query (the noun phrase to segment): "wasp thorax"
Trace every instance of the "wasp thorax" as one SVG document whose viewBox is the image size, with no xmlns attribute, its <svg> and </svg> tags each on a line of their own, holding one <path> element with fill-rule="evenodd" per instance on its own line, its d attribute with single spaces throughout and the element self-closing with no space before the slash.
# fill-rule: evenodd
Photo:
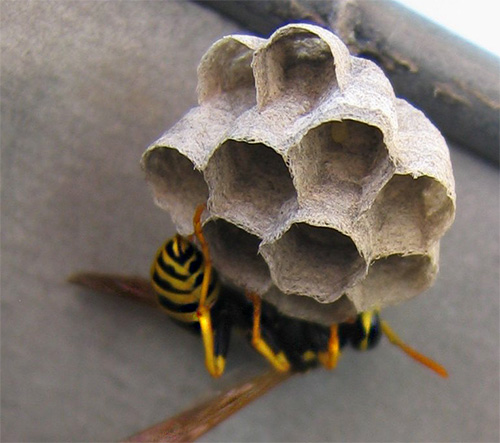
<svg viewBox="0 0 500 443">
<path fill-rule="evenodd" d="M 358 312 L 406 300 L 427 289 L 434 281 L 438 268 L 439 240 L 453 221 L 455 210 L 454 181 L 447 146 L 442 136 L 423 114 L 404 101 L 396 98 L 388 80 L 374 63 L 350 55 L 345 45 L 329 31 L 312 25 L 294 24 L 279 29 L 268 39 L 234 35 L 219 40 L 205 53 L 198 70 L 199 104 L 144 153 L 143 164 L 159 205 L 170 212 L 180 234 L 193 233 L 192 218 L 197 204 L 208 203 L 205 232 L 217 269 L 224 279 L 242 288 L 258 292 L 286 314 L 326 324 L 343 320 Z"/>
</svg>

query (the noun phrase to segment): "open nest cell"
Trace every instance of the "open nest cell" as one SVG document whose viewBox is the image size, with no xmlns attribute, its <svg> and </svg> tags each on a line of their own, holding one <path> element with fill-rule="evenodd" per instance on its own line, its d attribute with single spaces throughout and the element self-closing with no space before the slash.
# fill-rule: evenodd
<svg viewBox="0 0 500 443">
<path fill-rule="evenodd" d="M 201 103 L 211 101 L 223 107 L 227 106 L 237 114 L 239 114 L 255 105 L 256 101 L 255 80 L 251 65 L 254 52 L 252 48 L 234 38 L 228 37 L 213 46 L 200 62 L 199 71 L 200 81 L 198 87 L 199 99 Z M 255 38 L 256 43 L 262 40 Z"/>
<path fill-rule="evenodd" d="M 197 206 L 206 203 L 208 198 L 208 188 L 201 172 L 195 169 L 191 161 L 176 150 L 163 147 L 153 151 L 147 156 L 146 167 L 148 172 L 147 177 L 153 189 L 156 203 L 171 214 L 173 221 L 178 227 L 179 233 L 185 235 L 192 232 L 193 216 Z"/>
<path fill-rule="evenodd" d="M 276 101 L 284 100 L 288 102 L 291 107 L 290 112 L 304 113 L 311 110 L 322 97 L 338 88 L 335 72 L 333 55 L 328 45 L 319 37 L 309 32 L 292 33 L 280 36 L 256 55 L 256 62 L 262 66 L 262 70 L 257 71 L 263 76 L 259 79 L 258 102 L 261 107 L 265 107 Z"/>
<path fill-rule="evenodd" d="M 323 303 L 334 301 L 349 287 L 353 285 L 355 281 L 364 275 L 366 268 L 366 264 L 351 238 L 333 229 L 313 226 L 303 223 L 294 224 L 282 237 L 271 244 L 263 244 L 260 251 L 269 265 L 273 280 L 281 291 L 287 294 L 307 295 Z"/>
<path fill-rule="evenodd" d="M 397 303 L 403 299 L 407 300 L 426 290 L 433 282 L 438 271 L 437 260 L 438 250 L 432 255 L 412 255 L 404 256 L 397 254 L 382 258 L 372 263 L 366 277 L 360 284 L 348 291 L 348 295 L 353 301 L 358 311 L 368 310 Z"/>
<path fill-rule="evenodd" d="M 229 277 L 231 283 L 244 289 L 260 293 L 267 291 L 272 283 L 268 267 L 261 255 L 259 255 L 259 249 L 260 239 L 249 233 L 222 219 L 215 219 L 207 222 L 204 226 L 204 234 L 210 246 L 210 251 L 215 267 L 224 275 Z"/>
<path fill-rule="evenodd" d="M 270 148 L 262 144 L 253 144 L 228 140 L 218 148 L 212 157 L 205 171 L 205 175 L 211 189 L 210 202 L 211 210 L 219 217 L 225 218 L 242 227 L 262 237 L 274 230 L 279 218 L 286 217 L 290 206 L 293 206 L 296 200 L 296 192 L 289 172 L 281 156 Z"/>
<path fill-rule="evenodd" d="M 394 175 L 377 196 L 370 215 L 374 227 L 373 234 L 374 256 L 382 256 L 396 252 L 405 253 L 412 253 L 425 252 L 437 241 L 453 220 L 454 208 L 453 203 L 442 184 L 429 177 L 420 177 L 416 178 L 406 175 Z"/>
<path fill-rule="evenodd" d="M 333 201 L 337 210 L 343 209 L 347 210 L 360 204 L 362 197 L 386 178 L 390 165 L 387 153 L 380 130 L 374 127 L 363 123 L 350 120 L 343 120 L 324 123 L 308 132 L 304 137 L 299 145 L 291 150 L 289 158 L 298 191 L 298 198 L 301 203 L 310 200 Z"/>
</svg>

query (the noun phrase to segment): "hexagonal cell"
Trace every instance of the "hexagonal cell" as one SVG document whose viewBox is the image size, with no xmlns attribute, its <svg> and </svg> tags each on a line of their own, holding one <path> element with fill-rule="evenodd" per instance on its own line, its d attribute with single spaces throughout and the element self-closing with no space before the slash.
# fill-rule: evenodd
<svg viewBox="0 0 500 443">
<path fill-rule="evenodd" d="M 378 195 L 368 216 L 372 218 L 373 228 L 373 248 L 375 257 L 397 253 L 415 253 L 424 252 L 439 239 L 452 222 L 454 213 L 454 206 L 444 186 L 428 176 L 414 178 L 408 175 L 394 175 Z"/>
<path fill-rule="evenodd" d="M 365 279 L 353 288 L 347 291 L 348 297 L 352 300 L 358 311 L 368 310 L 401 302 L 403 300 L 412 298 L 431 286 L 437 274 L 438 269 L 436 252 L 436 257 L 425 255 L 411 255 L 407 256 L 397 255 L 392 255 L 373 262 Z"/>
<path fill-rule="evenodd" d="M 346 212 L 355 208 L 371 194 L 373 198 L 384 182 L 390 177 L 393 167 L 389 160 L 380 130 L 372 126 L 352 120 L 342 120 L 329 122 L 322 124 L 308 132 L 297 147 L 291 148 L 289 156 L 290 164 L 298 194 L 299 203 L 318 200 L 334 202 L 338 211 L 341 207 Z"/>
<path fill-rule="evenodd" d="M 268 301 L 277 307 L 280 312 L 289 316 L 329 326 L 333 324 L 342 322 L 356 315 L 357 311 L 353 303 L 344 295 L 332 303 L 320 303 L 309 297 L 294 295 L 291 294 L 285 295 L 274 286 L 268 292 L 263 295 L 263 299 Z"/>
<path fill-rule="evenodd" d="M 273 231 L 279 217 L 286 217 L 296 203 L 296 193 L 288 170 L 281 156 L 272 149 L 262 144 L 253 144 L 228 140 L 217 149 L 210 160 L 205 171 L 205 177 L 210 187 L 210 198 L 209 202 L 210 210 L 218 217 L 224 218 L 261 237 Z"/>
<path fill-rule="evenodd" d="M 334 302 L 347 288 L 355 284 L 366 272 L 366 263 L 359 253 L 357 248 L 351 238 L 334 229 L 314 226 L 304 223 L 296 223 L 279 239 L 272 243 L 262 244 L 260 250 L 270 268 L 272 279 L 280 290 L 287 294 L 307 295 L 322 303 Z"/>
<path fill-rule="evenodd" d="M 165 147 L 156 149 L 150 152 L 147 158 L 147 178 L 154 192 L 155 202 L 162 208 L 168 211 L 177 227 L 180 234 L 185 235 L 192 233 L 193 229 L 193 216 L 196 208 L 199 204 L 206 203 L 208 196 L 208 188 L 201 172 L 195 169 L 191 161 L 176 150 Z"/>
<path fill-rule="evenodd" d="M 288 29 L 277 37 L 266 47 L 257 52 L 255 58 L 255 73 L 257 85 L 257 102 L 260 107 L 265 107 L 276 101 L 287 101 L 291 113 L 301 114 L 310 111 L 322 97 L 338 89 L 333 56 L 331 49 L 323 39 L 313 33 L 304 30 Z"/>
<path fill-rule="evenodd" d="M 256 292 L 260 294 L 266 292 L 269 288 L 271 284 L 271 279 L 268 267 L 264 260 L 258 253 L 260 239 L 246 232 L 232 224 L 222 219 L 215 219 L 207 222 L 204 226 L 203 231 L 209 245 L 211 254 L 215 267 L 219 270 L 221 274 L 229 278 L 231 282 L 241 288 Z"/>
<path fill-rule="evenodd" d="M 198 68 L 199 83 L 198 88 L 199 103 L 210 101 L 217 106 L 229 106 L 237 115 L 256 104 L 255 82 L 251 65 L 253 58 L 254 50 L 263 40 L 255 37 L 243 39 L 236 36 L 228 36 L 215 43 L 202 59 Z"/>
</svg>

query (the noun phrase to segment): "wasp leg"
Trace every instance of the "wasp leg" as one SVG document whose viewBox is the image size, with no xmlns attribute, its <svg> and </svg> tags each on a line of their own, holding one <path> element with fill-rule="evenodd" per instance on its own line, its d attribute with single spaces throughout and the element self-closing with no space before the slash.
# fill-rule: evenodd
<svg viewBox="0 0 500 443">
<path fill-rule="evenodd" d="M 201 288 L 201 292 L 199 304 L 197 311 L 197 315 L 200 327 L 205 353 L 205 364 L 208 371 L 212 376 L 216 378 L 221 376 L 225 367 L 225 356 L 215 353 L 214 334 L 210 310 L 210 306 L 206 303 L 212 274 L 212 265 L 208 245 L 202 233 L 201 216 L 206 207 L 204 204 L 197 207 L 193 220 L 194 232 L 200 244 L 204 258 L 204 273 Z"/>
<path fill-rule="evenodd" d="M 225 367 L 225 355 L 217 354 L 215 346 L 216 340 L 214 342 L 214 333 L 211 320 L 210 308 L 204 306 L 200 306 L 197 311 L 197 314 L 205 351 L 205 364 L 208 371 L 214 378 L 218 378 L 223 374 Z"/>
<path fill-rule="evenodd" d="M 337 366 L 338 360 L 340 356 L 340 345 L 338 331 L 338 324 L 330 325 L 330 335 L 326 351 L 322 351 L 318 352 L 318 358 L 321 363 L 325 368 L 329 370 L 333 369 Z"/>
<path fill-rule="evenodd" d="M 247 296 L 252 302 L 253 306 L 253 322 L 251 343 L 254 348 L 271 363 L 276 370 L 280 372 L 286 372 L 290 370 L 291 366 L 284 352 L 282 351 L 275 353 L 269 343 L 262 336 L 261 313 L 262 305 L 262 301 L 260 297 L 252 293 L 248 293 Z M 265 335 L 269 336 L 269 342 L 272 338 L 271 331 L 267 330 Z"/>
<path fill-rule="evenodd" d="M 232 315 L 224 306 L 221 311 L 215 314 L 214 323 L 215 328 L 214 337 L 214 357 L 216 366 L 223 373 L 225 366 L 226 358 L 228 351 L 233 323 Z M 215 308 L 217 308 L 216 304 Z"/>
<path fill-rule="evenodd" d="M 200 306 L 206 306 L 206 300 L 208 295 L 209 289 L 209 285 L 211 280 L 212 272 L 212 266 L 211 257 L 209 251 L 208 244 L 203 234 L 202 229 L 201 216 L 206 207 L 205 203 L 197 207 L 193 218 L 194 234 L 197 238 L 200 244 L 202 252 L 204 259 L 204 274 L 201 287 Z"/>
</svg>

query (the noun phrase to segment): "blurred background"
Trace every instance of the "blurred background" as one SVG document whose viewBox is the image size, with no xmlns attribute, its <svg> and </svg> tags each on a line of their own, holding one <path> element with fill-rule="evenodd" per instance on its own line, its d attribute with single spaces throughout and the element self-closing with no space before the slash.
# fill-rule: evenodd
<svg viewBox="0 0 500 443">
<path fill-rule="evenodd" d="M 1 349 L 2 441 L 116 441 L 176 413 L 253 374 L 262 372 L 267 366 L 240 337 L 234 336 L 225 377 L 213 381 L 204 369 L 201 342 L 152 308 L 74 287 L 65 281 L 72 273 L 83 270 L 147 276 L 152 256 L 163 240 L 175 231 L 168 215 L 155 206 L 138 163 L 144 149 L 196 104 L 196 67 L 200 58 L 213 41 L 227 34 L 247 32 L 243 25 L 209 5 L 190 2 L 106 2 L 50 1 L 4 1 L 1 5 Z M 384 315 L 405 340 L 447 367 L 451 377 L 444 381 L 411 360 L 386 342 L 370 353 L 345 352 L 335 372 L 318 370 L 289 380 L 207 434 L 202 441 L 499 441 L 499 178 L 497 164 L 481 154 L 483 133 L 477 130 L 477 150 L 459 137 L 449 138 L 458 196 L 456 222 L 441 242 L 441 271 L 435 286 L 409 303 L 385 310 Z M 448 5 L 467 17 L 469 12 L 454 3 Z"/>
<path fill-rule="evenodd" d="M 500 30 L 496 24 L 496 14 L 491 2 L 487 0 L 479 0 L 474 3 L 474 8 L 468 0 L 442 0 L 438 2 L 431 0 L 397 0 L 397 2 L 423 16 L 464 39 L 500 57 Z"/>
</svg>

